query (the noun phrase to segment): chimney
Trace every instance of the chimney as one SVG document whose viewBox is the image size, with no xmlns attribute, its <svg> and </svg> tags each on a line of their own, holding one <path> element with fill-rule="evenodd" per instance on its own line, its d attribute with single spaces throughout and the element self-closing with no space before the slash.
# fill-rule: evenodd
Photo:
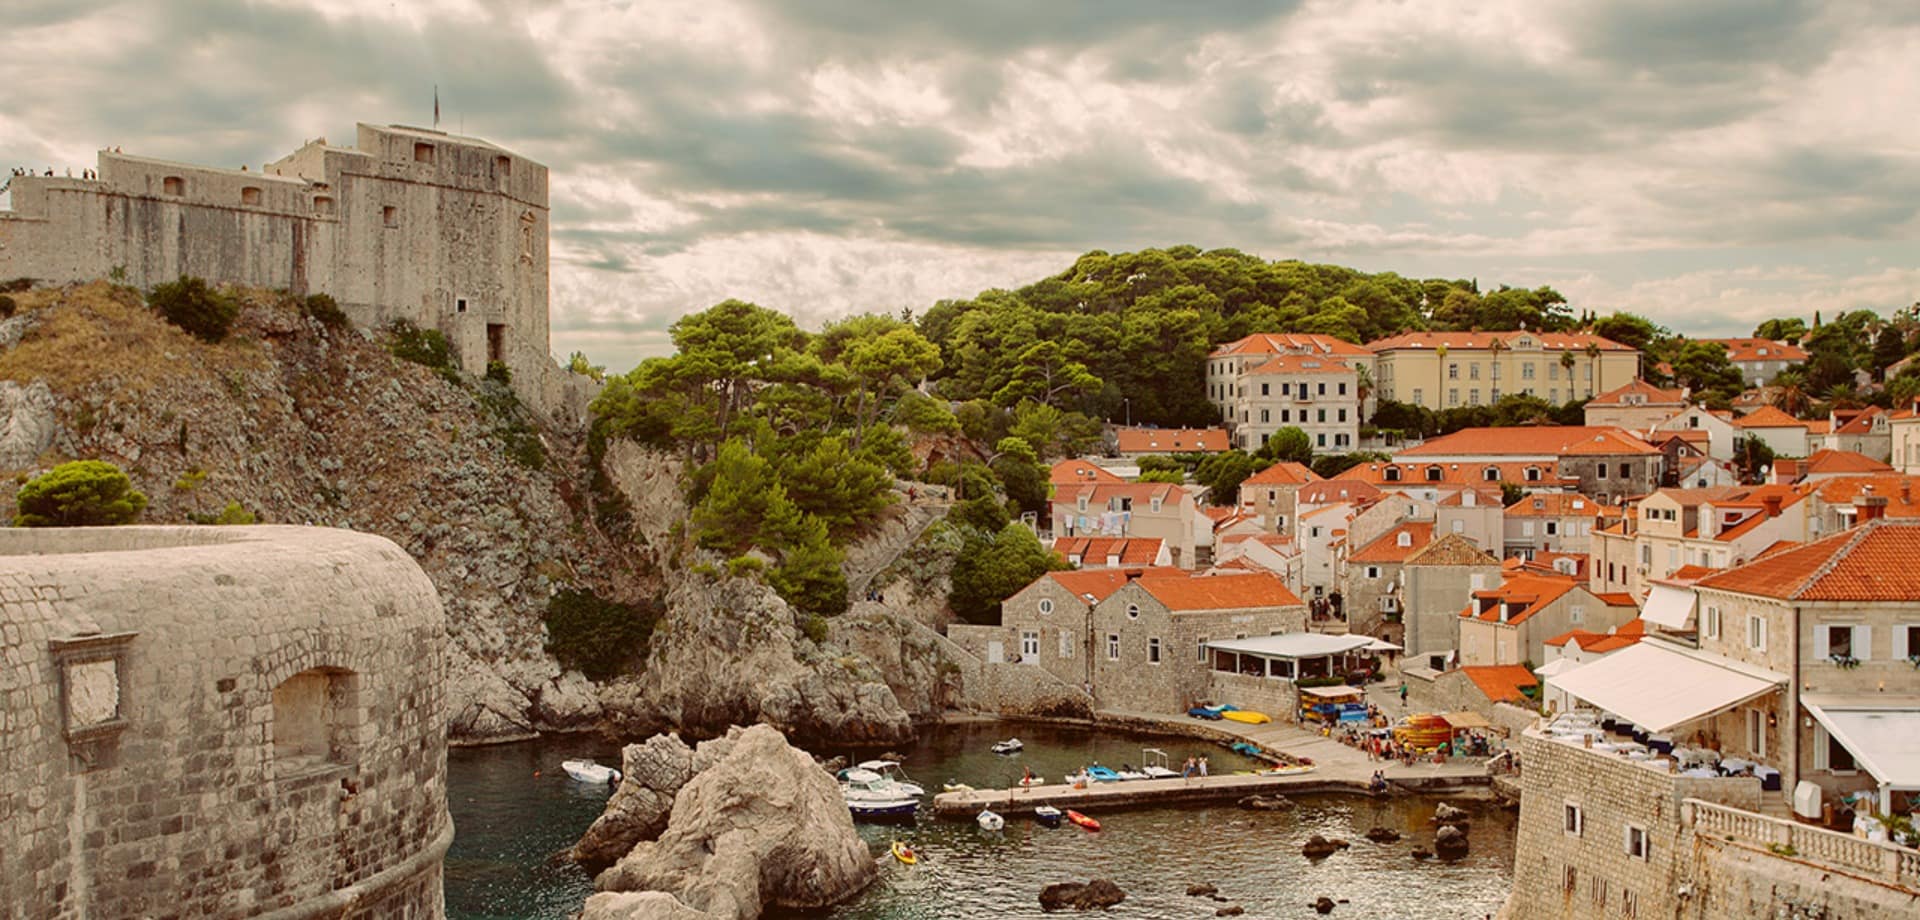
<svg viewBox="0 0 1920 920">
<path fill-rule="evenodd" d="M 1911 484 L 1911 477 L 1903 476 L 1900 481 L 1900 496 L 1902 504 L 1907 505 L 1912 505 Z"/>
<path fill-rule="evenodd" d="M 1855 519 L 1857 524 L 1863 524 L 1883 518 L 1889 500 L 1884 496 L 1876 496 L 1862 495 L 1853 500 L 1856 511 Z"/>
<path fill-rule="evenodd" d="M 1769 518 L 1779 516 L 1781 512 L 1782 498 L 1778 493 L 1770 493 L 1762 496 L 1761 501 L 1766 513 Z"/>
</svg>

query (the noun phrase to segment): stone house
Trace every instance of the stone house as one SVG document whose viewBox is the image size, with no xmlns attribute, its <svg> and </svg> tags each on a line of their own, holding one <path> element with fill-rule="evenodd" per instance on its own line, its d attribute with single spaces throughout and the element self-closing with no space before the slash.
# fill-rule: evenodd
<svg viewBox="0 0 1920 920">
<path fill-rule="evenodd" d="M 1804 540 L 1816 539 L 1850 529 L 1869 517 L 1909 519 L 1920 518 L 1920 493 L 1914 477 L 1896 474 L 1839 477 L 1800 486 L 1796 490 L 1809 496 Z"/>
<path fill-rule="evenodd" d="M 1648 432 L 1647 440 L 1657 443 L 1669 432 L 1704 434 L 1706 441 L 1705 454 L 1715 459 L 1726 461 L 1734 458 L 1736 444 L 1742 433 L 1735 425 L 1731 413 L 1716 412 L 1703 406 L 1689 406 L 1678 413 L 1644 430 Z"/>
<path fill-rule="evenodd" d="M 1772 406 L 1766 406 L 1732 420 L 1739 438 L 1754 437 L 1766 444 L 1778 457 L 1795 458 L 1806 457 L 1810 452 L 1807 424 Z"/>
<path fill-rule="evenodd" d="M 1380 535 L 1355 551 L 1348 557 L 1340 590 L 1346 617 L 1354 632 L 1378 635 L 1383 624 L 1400 621 L 1403 611 L 1401 569 L 1406 560 L 1431 544 L 1436 526 L 1432 521 L 1407 521 Z"/>
<path fill-rule="evenodd" d="M 1006 599 L 1001 606 L 1001 624 L 999 628 L 985 627 L 967 632 L 965 645 L 989 664 L 1012 662 L 1039 666 L 1055 678 L 1076 688 L 1092 683 L 1092 609 L 1131 580 L 1148 573 L 1178 573 L 1184 570 L 1113 569 L 1049 572 Z"/>
<path fill-rule="evenodd" d="M 1198 549 L 1211 547 L 1213 523 L 1199 508 L 1191 489 L 1168 483 L 1124 483 L 1090 482 L 1077 485 L 1056 487 L 1051 504 L 1052 535 L 1056 538 L 1090 536 L 1159 538 L 1166 544 L 1173 564 L 1184 568 L 1198 565 Z"/>
<path fill-rule="evenodd" d="M 1093 681 L 1096 707 L 1179 714 L 1210 695 L 1210 669 L 1204 647 L 1210 639 L 1302 632 L 1306 626 L 1306 605 L 1275 576 L 1266 573 L 1209 575 L 1142 575 L 1094 606 L 1092 642 L 1096 654 Z"/>
<path fill-rule="evenodd" d="M 1403 634 L 1399 641 L 1409 659 L 1421 656 L 1444 658 L 1456 648 L 1458 614 L 1473 594 L 1499 582 L 1502 570 L 1500 561 L 1459 535 L 1445 534 L 1401 562 L 1400 589 Z"/>
<path fill-rule="evenodd" d="M 1588 427 L 1609 426 L 1636 432 L 1646 431 L 1688 409 L 1686 389 L 1668 390 L 1655 387 L 1640 379 L 1636 379 L 1626 385 L 1596 396 L 1584 405 L 1584 421 Z"/>
<path fill-rule="evenodd" d="M 1524 664 L 1531 668 L 1545 662 L 1545 640 L 1571 629 L 1612 630 L 1637 618 L 1639 608 L 1632 597 L 1624 594 L 1593 594 L 1576 576 L 1512 570 L 1498 586 L 1473 593 L 1470 603 L 1459 613 L 1459 662 L 1463 667 Z"/>
<path fill-rule="evenodd" d="M 1807 352 L 1796 344 L 1751 337 L 1702 340 L 1723 345 L 1727 349 L 1729 361 L 1741 374 L 1743 380 L 1749 387 L 1760 387 L 1768 384 L 1781 372 L 1796 364 L 1803 362 L 1808 358 Z"/>
<path fill-rule="evenodd" d="M 1507 481 L 1504 465 L 1522 464 L 1522 470 L 1533 469 L 1542 489 L 1549 484 L 1570 488 L 1606 504 L 1620 498 L 1648 493 L 1662 482 L 1663 458 L 1659 450 L 1622 429 L 1578 426 L 1523 426 L 1467 429 L 1433 439 L 1395 455 L 1395 464 L 1423 464 L 1429 468 L 1457 464 L 1466 470 L 1477 470 L 1489 482 Z"/>
<path fill-rule="evenodd" d="M 1662 489 L 1622 508 L 1621 518 L 1595 528 L 1590 546 L 1592 589 L 1597 593 L 1625 592 L 1637 598 L 1646 596 L 1651 581 L 1668 578 L 1688 564 L 1717 570 L 1744 564 L 1779 542 L 1804 540 L 1808 526 L 1806 494 L 1792 487 L 1768 485 L 1695 489 Z"/>
<path fill-rule="evenodd" d="M 0 766 L 0 917 L 298 916 L 439 918 L 444 915 L 442 863 L 453 834 L 445 793 L 447 637 L 444 610 L 432 584 L 412 559 L 385 538 L 333 529 L 256 526 L 16 529 L 0 533 Z"/>
<path fill-rule="evenodd" d="M 1224 421 L 1235 427 L 1234 444 L 1247 450 L 1257 449 L 1271 432 L 1289 424 L 1329 436 L 1324 446 L 1315 438 L 1317 449 L 1335 450 L 1332 435 L 1357 433 L 1357 424 L 1371 416 L 1375 408 L 1373 395 L 1360 401 L 1360 375 L 1374 381 L 1375 355 L 1368 349 L 1331 336 L 1312 334 L 1276 334 L 1260 333 L 1218 346 L 1207 358 L 1206 393 Z M 1328 413 L 1328 422 L 1318 422 L 1318 409 L 1346 409 L 1354 428 L 1341 428 L 1337 411 Z M 1311 362 L 1321 366 L 1307 369 L 1303 362 Z M 1282 411 L 1292 421 L 1281 424 Z M 1266 409 L 1266 421 L 1261 421 L 1260 409 Z M 1320 392 L 1322 383 L 1330 384 L 1325 393 Z M 1288 386 L 1284 396 L 1281 390 L 1282 381 Z M 1274 366 L 1275 358 L 1288 359 Z M 1343 381 L 1348 391 L 1339 392 Z M 1297 385 L 1307 384 L 1303 393 Z M 1251 425 L 1245 433 L 1238 429 Z"/>
<path fill-rule="evenodd" d="M 1600 509 L 1594 501 L 1576 493 L 1539 492 L 1524 496 L 1516 503 L 1503 509 L 1504 535 L 1502 550 L 1503 558 L 1531 558 L 1540 553 L 1587 553 L 1596 516 Z"/>
<path fill-rule="evenodd" d="M 1284 461 L 1274 464 L 1249 476 L 1239 487 L 1238 505 L 1241 512 L 1257 516 L 1267 531 L 1288 536 L 1290 526 L 1297 518 L 1297 500 L 1301 487 L 1322 479 L 1302 464 Z"/>
<path fill-rule="evenodd" d="M 1819 438 L 1818 446 L 1829 450 L 1856 453 L 1880 462 L 1886 462 L 1891 458 L 1892 438 L 1889 413 L 1878 407 L 1871 406 L 1858 410 L 1834 410 L 1829 413 L 1829 430 Z"/>
<path fill-rule="evenodd" d="M 1435 410 L 1497 403 L 1504 394 L 1533 395 L 1555 404 L 1584 399 L 1624 386 L 1639 375 L 1639 351 L 1599 336 L 1582 333 L 1548 333 L 1522 330 L 1486 332 L 1405 332 L 1366 344 L 1376 357 L 1380 397 Z M 1570 367 L 1562 362 L 1567 355 L 1573 359 Z"/>
</svg>

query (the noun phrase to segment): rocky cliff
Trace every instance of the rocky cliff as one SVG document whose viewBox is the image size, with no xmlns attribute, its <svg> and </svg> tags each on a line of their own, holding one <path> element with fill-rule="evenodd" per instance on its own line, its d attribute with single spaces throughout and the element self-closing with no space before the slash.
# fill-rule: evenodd
<svg viewBox="0 0 1920 920">
<path fill-rule="evenodd" d="M 230 338 L 218 345 L 200 342 L 161 320 L 129 289 L 98 284 L 18 295 L 20 314 L 0 324 L 0 471 L 0 510 L 27 475 L 67 459 L 98 458 L 124 468 L 151 500 L 145 521 L 177 524 L 243 512 L 263 521 L 337 526 L 378 533 L 403 546 L 432 578 L 446 605 L 452 649 L 449 692 L 454 739 L 480 742 L 611 723 L 637 731 L 673 726 L 704 735 L 741 722 L 771 721 L 800 739 L 894 741 L 911 734 L 910 716 L 937 714 L 940 693 L 918 680 L 938 676 L 927 647 L 868 641 L 861 627 L 820 643 L 803 635 L 783 601 L 756 581 L 700 575 L 677 530 L 687 511 L 677 459 L 622 443 L 610 445 L 604 463 L 610 486 L 596 493 L 583 430 L 542 424 L 514 404 L 504 387 L 400 361 L 366 330 L 328 328 L 276 294 L 239 292 L 245 306 Z M 625 602 L 654 601 L 662 610 L 644 674 L 599 687 L 546 654 L 542 614 L 552 593 L 564 585 Z M 850 579 L 888 567 L 941 510 L 936 501 L 896 509 L 849 558 Z M 601 511 L 616 489 L 626 501 L 632 526 L 603 529 Z M 921 617 L 940 605 L 920 597 Z"/>
</svg>

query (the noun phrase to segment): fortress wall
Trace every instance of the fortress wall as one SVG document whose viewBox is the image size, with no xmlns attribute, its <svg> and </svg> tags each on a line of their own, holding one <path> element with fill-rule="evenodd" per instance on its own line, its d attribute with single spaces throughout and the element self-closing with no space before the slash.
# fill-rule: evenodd
<svg viewBox="0 0 1920 920">
<path fill-rule="evenodd" d="M 152 527 L 0 532 L 0 771 L 0 915 L 33 917 L 244 916 L 441 917 L 441 857 L 453 831 L 445 808 L 445 616 L 430 582 L 405 553 L 384 538 L 327 529 L 264 526 L 241 528 Z"/>
</svg>

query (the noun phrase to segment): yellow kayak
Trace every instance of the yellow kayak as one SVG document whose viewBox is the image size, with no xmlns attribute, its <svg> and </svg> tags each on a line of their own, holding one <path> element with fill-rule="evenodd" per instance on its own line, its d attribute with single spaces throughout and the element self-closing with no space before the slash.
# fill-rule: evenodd
<svg viewBox="0 0 1920 920">
<path fill-rule="evenodd" d="M 901 863 L 911 865 L 917 863 L 917 856 L 911 847 L 900 841 L 895 840 L 891 845 L 892 855 Z"/>
<path fill-rule="evenodd" d="M 1222 712 L 1221 716 L 1226 719 L 1249 724 L 1263 724 L 1271 722 L 1271 718 L 1262 712 L 1235 709 Z"/>
</svg>

